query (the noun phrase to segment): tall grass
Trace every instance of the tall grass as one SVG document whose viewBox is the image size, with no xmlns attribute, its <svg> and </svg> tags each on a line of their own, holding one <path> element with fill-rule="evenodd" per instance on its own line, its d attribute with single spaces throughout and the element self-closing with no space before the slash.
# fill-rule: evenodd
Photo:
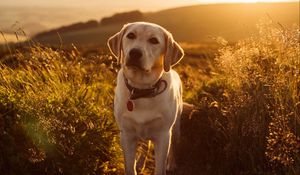
<svg viewBox="0 0 300 175">
<path fill-rule="evenodd" d="M 112 58 L 105 55 L 88 60 L 80 56 L 75 47 L 71 52 L 58 51 L 40 46 L 32 46 L 28 51 L 18 52 L 1 59 L 0 70 L 0 144 L 0 174 L 102 174 L 106 173 L 117 174 L 121 170 L 122 164 L 120 160 L 120 150 L 118 145 L 117 130 L 113 121 L 112 107 L 114 70 L 104 63 Z"/>
<path fill-rule="evenodd" d="M 229 46 L 225 45 L 220 51 L 217 61 L 226 89 L 227 99 L 222 108 L 224 115 L 228 117 L 229 123 L 228 133 L 229 139 L 228 156 L 234 159 L 247 162 L 250 169 L 266 169 L 270 168 L 279 173 L 280 172 L 287 174 L 295 174 L 300 172 L 300 130 L 299 126 L 300 122 L 300 73 L 299 40 L 299 26 L 295 26 L 291 29 L 286 29 L 281 25 L 265 19 L 263 19 L 258 25 L 259 36 L 250 38 L 239 42 L 233 46 Z M 263 163 L 268 160 L 267 164 Z"/>
<path fill-rule="evenodd" d="M 179 174 L 192 174 L 197 171 L 203 174 L 300 174 L 300 73 L 299 40 L 299 25 L 288 29 L 264 18 L 258 25 L 258 35 L 238 42 L 234 44 L 230 44 L 219 37 L 221 47 L 215 59 L 215 64 L 208 78 L 203 78 L 199 70 L 191 69 L 190 66 L 178 69 L 184 82 L 184 98 L 197 106 L 198 111 L 188 116 L 183 116 L 181 130 L 180 150 L 178 154 L 180 167 Z"/>
</svg>

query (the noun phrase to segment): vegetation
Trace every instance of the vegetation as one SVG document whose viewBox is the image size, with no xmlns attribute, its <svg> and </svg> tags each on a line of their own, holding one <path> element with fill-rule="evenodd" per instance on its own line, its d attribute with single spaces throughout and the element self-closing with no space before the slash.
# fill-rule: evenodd
<svg viewBox="0 0 300 175">
<path fill-rule="evenodd" d="M 237 127 L 229 127 L 230 139 L 232 139 L 232 149 L 244 144 L 245 151 L 238 150 L 234 151 L 232 156 L 237 154 L 239 158 L 244 157 L 244 161 L 249 163 L 251 169 L 257 169 L 257 162 L 264 163 L 263 157 L 270 161 L 269 167 L 279 170 L 284 173 L 293 174 L 300 171 L 300 139 L 299 135 L 300 109 L 300 67 L 298 27 L 288 31 L 279 25 L 275 25 L 271 22 L 264 21 L 259 24 L 259 37 L 239 42 L 236 46 L 223 48 L 220 55 L 217 60 L 222 72 L 222 78 L 227 87 L 228 99 L 227 103 L 222 107 L 226 117 L 231 118 L 230 124 Z M 244 154 L 248 152 L 251 155 Z"/>
<path fill-rule="evenodd" d="M 195 105 L 197 109 L 189 113 L 185 113 L 182 118 L 181 137 L 177 154 L 178 160 L 178 174 L 300 174 L 300 128 L 300 90 L 299 27 L 288 29 L 272 22 L 265 21 L 258 24 L 259 36 L 240 41 L 235 44 L 230 44 L 219 38 L 219 50 L 213 58 L 211 53 L 206 53 L 208 46 L 190 47 L 187 51 L 187 56 L 183 62 L 174 68 L 179 72 L 184 84 L 184 100 Z M 112 57 L 104 53 L 83 56 L 75 47 L 69 51 L 57 50 L 34 44 L 27 49 L 13 51 L 0 59 L 0 174 L 122 174 L 123 168 L 123 159 L 119 146 L 118 131 L 115 125 L 112 112 L 113 90 L 117 67 Z M 149 156 L 146 160 L 146 168 L 142 170 L 145 175 L 153 170 L 153 156 L 148 152 Z"/>
<path fill-rule="evenodd" d="M 9 56 L 10 63 L 6 58 L 1 58 L 0 72 L 1 76 L 0 83 L 0 151 L 0 174 L 118 174 L 122 168 L 120 150 L 118 145 L 117 132 L 112 116 L 113 86 L 114 70 L 107 66 L 101 61 L 112 59 L 107 54 L 88 60 L 80 56 L 76 48 L 70 52 L 57 51 L 39 46 L 32 46 L 28 52 L 23 53 L 17 52 Z"/>
</svg>

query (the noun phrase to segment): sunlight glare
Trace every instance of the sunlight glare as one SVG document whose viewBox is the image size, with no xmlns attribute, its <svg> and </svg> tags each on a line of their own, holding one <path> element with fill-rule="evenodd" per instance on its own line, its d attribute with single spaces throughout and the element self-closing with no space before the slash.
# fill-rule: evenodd
<svg viewBox="0 0 300 175">
<path fill-rule="evenodd" d="M 247 3 L 256 3 L 260 1 L 258 0 L 226 0 L 227 2 L 234 3 L 238 2 Z"/>
<path fill-rule="evenodd" d="M 263 3 L 267 2 L 268 3 L 283 2 L 291 2 L 296 0 L 212 0 L 214 1 L 210 0 L 197 0 L 203 3 Z"/>
</svg>

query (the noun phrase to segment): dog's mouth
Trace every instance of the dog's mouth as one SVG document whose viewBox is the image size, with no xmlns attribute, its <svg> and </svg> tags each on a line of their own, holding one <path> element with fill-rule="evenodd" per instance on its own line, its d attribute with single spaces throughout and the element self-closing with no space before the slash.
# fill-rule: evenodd
<svg viewBox="0 0 300 175">
<path fill-rule="evenodd" d="M 139 66 L 134 65 L 130 65 L 126 64 L 126 68 L 129 69 L 134 70 L 132 71 L 137 71 L 145 73 L 150 73 L 152 69 L 153 68 L 149 69 L 146 69 Z"/>
<path fill-rule="evenodd" d="M 145 73 L 149 73 L 154 70 L 160 69 L 161 67 L 162 66 L 158 64 L 154 64 L 150 69 L 147 69 L 143 67 L 135 65 L 127 64 L 125 64 L 125 67 L 128 69 L 130 69 L 134 71 L 137 71 Z"/>
</svg>

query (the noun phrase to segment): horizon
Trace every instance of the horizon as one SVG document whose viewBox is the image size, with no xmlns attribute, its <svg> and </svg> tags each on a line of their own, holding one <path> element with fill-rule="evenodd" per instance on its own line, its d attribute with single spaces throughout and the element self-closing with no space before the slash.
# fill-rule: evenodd
<svg viewBox="0 0 300 175">
<path fill-rule="evenodd" d="M 146 0 L 135 2 L 128 0 L 115 0 L 114 3 L 110 2 L 101 3 L 102 0 L 91 0 L 83 5 L 79 6 L 77 5 L 85 1 L 81 0 L 73 0 L 71 1 L 76 3 L 69 3 L 71 0 L 62 0 L 58 4 L 58 0 L 48 1 L 27 0 L 26 2 L 19 0 L 12 2 L 8 0 L 2 0 L 0 10 L 1 8 L 0 23 L 0 30 L 6 34 L 10 33 L 14 35 L 14 32 L 18 27 L 24 29 L 29 36 L 32 36 L 42 31 L 46 31 L 55 28 L 79 22 L 85 22 L 89 20 L 99 20 L 105 17 L 112 16 L 113 14 L 131 11 L 138 10 L 144 13 L 151 12 L 156 12 L 164 10 L 189 6 L 200 5 L 232 4 L 248 4 L 283 3 L 300 3 L 296 0 L 245 0 L 244 1 L 238 0 L 215 0 L 211 1 L 207 0 L 167 0 L 162 2 L 157 0 Z M 121 3 L 115 3 L 116 1 Z M 98 7 L 100 3 L 101 7 Z M 14 36 L 10 37 L 14 39 Z"/>
</svg>

